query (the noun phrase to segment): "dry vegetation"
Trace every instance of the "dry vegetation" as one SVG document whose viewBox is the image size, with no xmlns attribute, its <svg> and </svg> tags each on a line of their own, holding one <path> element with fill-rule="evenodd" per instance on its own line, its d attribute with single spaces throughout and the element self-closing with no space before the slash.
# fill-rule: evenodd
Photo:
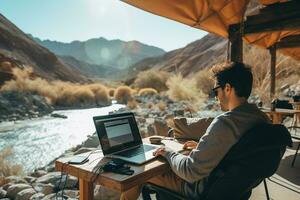
<svg viewBox="0 0 300 200">
<path fill-rule="evenodd" d="M 138 102 L 134 99 L 132 99 L 127 102 L 127 107 L 130 109 L 136 109 L 138 106 Z"/>
<path fill-rule="evenodd" d="M 1 177 L 5 177 L 13 175 L 21 175 L 23 174 L 23 170 L 21 165 L 14 165 L 9 162 L 8 159 L 12 154 L 12 149 L 10 148 L 6 148 L 8 149 L 4 149 L 1 153 L 0 151 L 0 183 L 1 181 Z"/>
<path fill-rule="evenodd" d="M 206 95 L 209 96 L 210 92 L 214 85 L 214 82 L 212 78 L 212 71 L 211 73 L 210 69 L 206 68 L 196 73 L 196 76 L 195 74 L 194 78 L 196 82 L 196 87 L 200 90 Z"/>
<path fill-rule="evenodd" d="M 246 48 L 245 62 L 251 66 L 252 66 L 253 80 L 253 90 L 252 95 L 258 95 L 261 100 L 265 103 L 269 103 L 271 101 L 270 96 L 270 56 L 267 50 L 262 49 L 246 45 L 245 50 Z M 276 84 L 277 88 L 276 92 L 276 96 L 281 96 L 279 89 L 281 85 L 288 84 L 295 84 L 299 80 L 300 72 L 300 63 L 297 61 L 278 53 L 277 55 L 276 74 Z"/>
<path fill-rule="evenodd" d="M 167 88 L 166 84 L 167 80 L 170 75 L 168 72 L 155 70 L 147 70 L 149 71 L 144 71 L 139 73 L 135 81 L 134 82 L 134 86 L 140 89 L 143 88 L 153 88 L 157 91 L 159 92 L 167 90 Z"/>
<path fill-rule="evenodd" d="M 154 95 L 158 93 L 157 90 L 156 90 L 153 88 L 143 88 L 139 90 L 138 95 L 141 96 Z"/>
<path fill-rule="evenodd" d="M 101 106 L 110 105 L 110 100 L 107 88 L 100 84 L 89 84 L 81 85 L 73 83 L 60 81 L 50 81 L 37 77 L 32 79 L 32 68 L 27 68 L 23 70 L 14 67 L 13 72 L 15 78 L 7 82 L 2 86 L 1 91 L 19 91 L 28 92 L 41 95 L 45 97 L 49 103 L 55 106 L 85 106 L 89 105 L 94 104 Z"/>
<path fill-rule="evenodd" d="M 114 97 L 115 89 L 114 88 L 110 88 L 108 92 L 110 97 Z"/>
<path fill-rule="evenodd" d="M 117 88 L 116 88 L 115 92 L 114 97 L 118 103 L 125 104 L 130 100 L 132 100 L 134 91 L 129 87 L 127 86 L 121 86 Z"/>
<path fill-rule="evenodd" d="M 167 105 L 162 101 L 161 101 L 156 105 L 159 110 L 161 111 L 165 111 L 167 107 Z"/>
<path fill-rule="evenodd" d="M 181 74 L 177 74 L 170 77 L 167 82 L 167 85 L 169 89 L 167 92 L 168 96 L 172 99 L 176 101 L 180 101 L 185 100 L 183 101 L 199 102 L 203 100 L 204 96 L 202 92 L 197 88 L 196 83 L 194 79 L 183 79 L 182 75 Z"/>
</svg>

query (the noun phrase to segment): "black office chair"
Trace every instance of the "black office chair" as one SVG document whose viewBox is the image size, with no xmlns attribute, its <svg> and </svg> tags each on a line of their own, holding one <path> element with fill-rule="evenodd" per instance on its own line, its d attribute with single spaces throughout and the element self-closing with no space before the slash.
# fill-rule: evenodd
<svg viewBox="0 0 300 200">
<path fill-rule="evenodd" d="M 269 200 L 267 185 L 264 179 L 273 175 L 276 171 L 287 146 L 291 146 L 292 142 L 290 134 L 286 128 L 282 125 L 264 124 L 260 124 L 246 133 L 237 144 L 235 144 L 209 176 L 203 192 L 199 196 L 198 200 L 221 200 L 225 199 L 236 200 L 247 200 L 251 195 L 251 190 L 264 181 L 267 197 Z M 142 193 L 144 200 L 150 200 L 150 193 L 156 193 L 157 199 L 167 199 L 178 200 L 187 199 L 187 198 L 174 192 L 158 186 L 148 183 L 143 188 Z"/>
</svg>

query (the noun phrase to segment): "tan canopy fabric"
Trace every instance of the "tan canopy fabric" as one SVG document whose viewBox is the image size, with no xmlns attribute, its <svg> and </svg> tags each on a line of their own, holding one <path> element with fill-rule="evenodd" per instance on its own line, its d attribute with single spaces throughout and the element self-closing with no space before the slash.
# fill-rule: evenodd
<svg viewBox="0 0 300 200">
<path fill-rule="evenodd" d="M 250 0 L 121 0 L 127 3 L 139 8 L 157 15 L 165 17 L 208 32 L 216 34 L 223 37 L 228 37 L 228 27 L 232 24 L 240 23 L 244 17 L 245 12 Z M 279 41 L 286 36 L 300 34 L 300 30 L 296 31 L 283 31 L 253 34 L 245 36 L 243 41 L 266 48 L 267 48 Z M 279 49 L 285 54 L 300 60 L 299 48 L 291 48 L 289 49 Z M 285 2 L 288 0 L 257 0 L 263 5 L 267 5 L 279 2 Z"/>
</svg>

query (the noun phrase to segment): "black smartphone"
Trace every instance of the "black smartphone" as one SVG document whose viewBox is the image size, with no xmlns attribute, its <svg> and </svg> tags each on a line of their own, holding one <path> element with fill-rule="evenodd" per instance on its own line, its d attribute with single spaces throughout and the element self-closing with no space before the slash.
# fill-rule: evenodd
<svg viewBox="0 0 300 200">
<path fill-rule="evenodd" d="M 86 156 L 76 156 L 74 157 L 70 160 L 67 162 L 70 164 L 83 164 L 89 161 L 88 157 Z"/>
</svg>

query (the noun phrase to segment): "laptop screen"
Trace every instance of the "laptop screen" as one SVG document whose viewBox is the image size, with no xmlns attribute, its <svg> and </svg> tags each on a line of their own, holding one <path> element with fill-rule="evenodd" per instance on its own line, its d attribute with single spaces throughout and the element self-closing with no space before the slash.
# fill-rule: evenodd
<svg viewBox="0 0 300 200">
<path fill-rule="evenodd" d="M 119 119 L 121 120 L 117 120 L 106 122 L 104 122 L 104 126 L 107 134 L 109 146 L 112 147 L 119 145 L 123 143 L 126 143 L 134 141 L 134 140 L 131 128 L 128 119 Z"/>
<path fill-rule="evenodd" d="M 128 148 L 142 144 L 141 137 L 133 113 L 124 113 L 120 114 L 117 114 L 93 117 L 96 129 L 100 142 L 104 155 L 116 152 Z"/>
</svg>

